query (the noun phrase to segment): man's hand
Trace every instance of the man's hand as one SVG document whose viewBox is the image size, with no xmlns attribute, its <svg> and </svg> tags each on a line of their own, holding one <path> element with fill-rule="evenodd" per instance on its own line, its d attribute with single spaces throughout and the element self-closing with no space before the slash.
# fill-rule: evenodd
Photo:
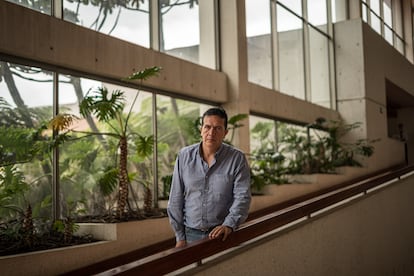
<svg viewBox="0 0 414 276">
<path fill-rule="evenodd" d="M 187 245 L 186 240 L 180 240 L 176 242 L 176 244 L 175 248 L 182 248 L 186 246 Z"/>
<path fill-rule="evenodd" d="M 216 239 L 223 235 L 222 241 L 225 241 L 228 236 L 229 235 L 233 232 L 232 228 L 229 227 L 224 225 L 222 225 L 214 228 L 209 234 L 209 238 L 212 239 Z"/>
</svg>

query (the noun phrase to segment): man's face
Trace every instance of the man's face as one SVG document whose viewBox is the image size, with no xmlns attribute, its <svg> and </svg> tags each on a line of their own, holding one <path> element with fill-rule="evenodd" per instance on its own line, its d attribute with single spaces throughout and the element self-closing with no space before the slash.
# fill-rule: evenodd
<svg viewBox="0 0 414 276">
<path fill-rule="evenodd" d="M 216 115 L 212 115 L 210 116 L 205 116 L 203 122 L 201 129 L 201 133 L 203 145 L 217 149 L 219 148 L 226 135 L 228 132 L 224 125 L 225 120 Z"/>
</svg>

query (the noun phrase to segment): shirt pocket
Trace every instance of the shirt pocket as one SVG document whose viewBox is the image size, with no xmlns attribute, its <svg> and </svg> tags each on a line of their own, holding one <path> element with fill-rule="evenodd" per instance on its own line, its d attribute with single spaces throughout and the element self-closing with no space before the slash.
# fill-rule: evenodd
<svg viewBox="0 0 414 276">
<path fill-rule="evenodd" d="M 188 175 L 189 176 L 185 176 L 185 192 L 188 194 L 198 192 L 196 193 L 201 193 L 205 186 L 205 178 L 203 177 L 196 177 Z"/>
<path fill-rule="evenodd" d="M 233 194 L 233 183 L 232 178 L 230 175 L 226 174 L 216 174 L 211 177 L 210 182 L 210 186 L 215 199 L 215 201 L 220 201 L 224 200 L 227 201 L 232 198 Z"/>
</svg>

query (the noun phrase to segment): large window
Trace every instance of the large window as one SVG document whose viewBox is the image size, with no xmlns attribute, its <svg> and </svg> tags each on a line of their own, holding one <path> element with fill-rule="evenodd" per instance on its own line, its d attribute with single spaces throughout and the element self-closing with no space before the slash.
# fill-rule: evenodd
<svg viewBox="0 0 414 276">
<path fill-rule="evenodd" d="M 395 47 L 401 54 L 405 54 L 405 44 L 403 36 L 403 23 L 402 4 L 400 0 L 362 0 L 362 19 L 366 22 L 389 43 Z"/>
<path fill-rule="evenodd" d="M 94 215 L 106 213 L 115 208 L 117 203 L 118 187 L 108 180 L 112 173 L 120 169 L 119 163 L 122 158 L 119 146 L 121 142 L 122 136 L 127 136 L 128 151 L 126 157 L 128 161 L 128 172 L 130 184 L 129 200 L 133 209 L 143 207 L 145 193 L 146 189 L 152 189 L 153 179 L 152 164 L 153 156 L 150 152 L 145 156 L 139 154 L 146 145 L 138 143 L 143 139 L 150 139 L 153 133 L 152 128 L 152 98 L 150 93 L 120 86 L 77 77 L 60 75 L 59 82 L 59 109 L 61 114 L 67 113 L 76 115 L 79 119 L 71 126 L 71 138 L 59 147 L 59 176 L 61 192 L 63 197 L 61 209 L 65 215 L 75 215 L 81 209 L 89 215 Z M 100 99 L 102 89 L 108 92 L 107 98 L 110 102 L 123 104 L 123 108 L 118 118 L 99 118 L 95 116 L 81 116 L 79 108 L 79 104 L 84 97 L 95 97 L 90 99 L 94 101 Z M 118 92 L 122 93 L 121 97 L 116 96 Z"/>
<path fill-rule="evenodd" d="M 347 11 L 347 0 L 331 0 L 331 12 L 332 22 L 335 23 L 341 21 L 347 20 L 348 16 Z"/>
<path fill-rule="evenodd" d="M 63 19 L 85 27 L 134 43 L 147 47 L 150 47 L 149 38 L 149 0 L 139 1 L 116 1 L 96 0 L 98 1 L 63 0 Z"/>
<path fill-rule="evenodd" d="M 42 13 L 50 15 L 52 14 L 51 7 L 52 6 L 51 4 L 53 0 L 36 0 L 30 1 L 12 0 L 7 0 L 7 1 L 24 6 L 25 7 L 38 11 Z"/>
<path fill-rule="evenodd" d="M 191 0 L 187 0 L 169 1 L 159 0 L 159 20 L 160 24 L 159 29 L 159 48 L 162 52 L 214 69 L 217 67 L 216 26 L 216 1 L 204 0 L 199 1 Z"/>
<path fill-rule="evenodd" d="M 316 104 L 331 108 L 331 96 L 334 92 L 331 84 L 333 79 L 332 56 L 333 43 L 328 26 L 332 20 L 332 14 L 336 15 L 335 20 L 345 19 L 344 2 L 330 0 L 288 1 L 274 1 L 264 0 L 258 1 L 246 0 L 246 27 L 248 58 L 248 71 L 249 81 Z M 328 14 L 329 10 L 334 12 Z"/>
<path fill-rule="evenodd" d="M 272 80 L 273 76 L 272 60 L 273 58 L 272 51 L 270 9 L 270 4 L 268 0 L 246 0 L 246 29 L 247 41 L 248 63 L 248 79 L 249 81 L 263 86 L 269 88 L 273 88 Z"/>
<path fill-rule="evenodd" d="M 317 119 L 314 123 L 303 126 L 281 121 L 251 115 L 249 118 L 250 122 L 251 160 L 251 167 L 253 187 L 259 188 L 266 184 L 276 184 L 287 183 L 295 174 L 328 173 L 335 172 L 336 168 L 342 166 L 350 164 L 349 155 L 353 159 L 354 149 L 350 150 L 339 143 L 339 139 L 347 130 L 349 126 L 344 126 L 337 122 L 326 123 L 322 118 Z"/>
<path fill-rule="evenodd" d="M 300 15 L 302 14 L 291 13 L 292 10 L 301 11 L 301 5 L 300 1 L 289 2 L 291 10 L 288 7 L 281 4 L 277 5 L 277 20 L 276 24 L 277 28 L 278 46 L 278 58 L 279 90 L 283 93 L 302 99 L 305 99 L 305 76 L 304 57 L 303 24 Z"/>
<path fill-rule="evenodd" d="M 18 217 L 21 212 L 26 212 L 27 208 L 31 207 L 34 216 L 38 218 L 49 218 L 53 212 L 51 203 L 53 176 L 52 156 L 48 150 L 48 144 L 50 140 L 50 136 L 40 131 L 42 123 L 52 116 L 53 82 L 53 73 L 39 68 L 0 61 L 0 206 L 0 221 Z"/>
<path fill-rule="evenodd" d="M 160 1 L 160 50 L 169 54 L 195 62 L 198 62 L 200 38 L 199 5 L 185 0 L 173 1 L 175 2 L 165 1 Z"/>
<path fill-rule="evenodd" d="M 33 67 L 5 62 L 0 62 L 0 157 L 0 204 L 4 205 L 17 206 L 11 209 L 0 207 L 1 218 L 5 220 L 13 219 L 19 215 L 18 208 L 23 212 L 29 205 L 33 208 L 33 218 L 53 221 L 54 216 L 61 217 L 98 216 L 113 215 L 118 206 L 120 178 L 118 178 L 121 167 L 120 162 L 123 158 L 121 146 L 122 136 L 127 138 L 127 152 L 128 194 L 129 208 L 140 214 L 153 211 L 154 200 L 168 198 L 173 168 L 177 152 L 183 147 L 200 141 L 199 124 L 200 115 L 211 106 L 166 96 L 156 95 L 146 91 L 66 74 L 60 74 Z M 96 112 L 85 113 L 85 106 L 92 107 L 106 106 L 106 112 L 116 106 L 117 114 Z M 65 118 L 72 118 L 64 124 Z M 52 129 L 52 125 L 61 127 Z"/>
</svg>

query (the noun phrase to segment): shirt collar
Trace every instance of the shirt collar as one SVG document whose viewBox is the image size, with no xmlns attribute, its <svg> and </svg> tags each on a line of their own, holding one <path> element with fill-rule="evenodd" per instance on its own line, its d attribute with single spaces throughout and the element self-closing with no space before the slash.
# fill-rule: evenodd
<svg viewBox="0 0 414 276">
<path fill-rule="evenodd" d="M 217 151 L 216 151 L 215 155 L 216 159 L 224 149 L 224 143 L 222 143 Z M 203 157 L 202 154 L 202 140 L 199 144 L 198 149 L 198 153 L 201 158 Z"/>
</svg>

